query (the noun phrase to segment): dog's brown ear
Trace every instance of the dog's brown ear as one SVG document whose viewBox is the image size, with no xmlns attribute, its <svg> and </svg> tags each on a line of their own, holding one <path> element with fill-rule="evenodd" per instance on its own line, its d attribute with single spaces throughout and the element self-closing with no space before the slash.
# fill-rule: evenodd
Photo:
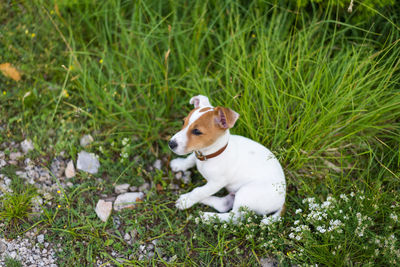
<svg viewBox="0 0 400 267">
<path fill-rule="evenodd" d="M 216 113 L 215 121 L 219 127 L 223 128 L 224 129 L 228 129 L 232 128 L 239 117 L 239 114 L 232 110 L 228 108 L 224 107 L 217 107 L 214 109 Z"/>
</svg>

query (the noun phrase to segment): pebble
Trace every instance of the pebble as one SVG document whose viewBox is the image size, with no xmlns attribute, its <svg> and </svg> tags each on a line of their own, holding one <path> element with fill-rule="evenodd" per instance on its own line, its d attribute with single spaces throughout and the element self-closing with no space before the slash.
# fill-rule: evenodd
<svg viewBox="0 0 400 267">
<path fill-rule="evenodd" d="M 183 173 L 180 171 L 175 174 L 175 178 L 179 180 L 183 177 Z"/>
<path fill-rule="evenodd" d="M 128 190 L 130 186 L 129 184 L 125 183 L 126 184 L 122 184 L 116 185 L 114 191 L 115 189 L 115 193 L 119 194 L 126 193 Z"/>
<path fill-rule="evenodd" d="M 139 200 L 143 199 L 144 195 L 142 192 L 128 192 L 130 193 L 126 193 L 119 195 L 118 196 L 114 203 L 114 210 L 118 211 L 127 208 L 132 208 L 135 206 L 135 202 L 136 202 Z"/>
<path fill-rule="evenodd" d="M 81 151 L 79 154 L 78 152 L 77 169 L 93 174 L 96 174 L 100 165 L 99 161 L 94 153 L 89 153 L 85 151 Z"/>
<path fill-rule="evenodd" d="M 25 140 L 21 142 L 21 148 L 24 153 L 25 154 L 34 149 L 34 147 L 32 141 L 29 139 L 25 139 Z"/>
<path fill-rule="evenodd" d="M 138 187 L 136 186 L 130 186 L 129 189 L 129 191 L 134 192 L 138 190 Z"/>
<path fill-rule="evenodd" d="M 9 156 L 9 157 L 11 161 L 15 161 L 23 156 L 21 152 L 11 152 Z"/>
<path fill-rule="evenodd" d="M 65 175 L 67 179 L 75 177 L 76 174 L 74 165 L 73 160 L 70 160 L 67 165 L 67 166 L 65 170 Z"/>
<path fill-rule="evenodd" d="M 162 166 L 162 161 L 159 159 L 158 159 L 153 163 L 153 167 L 156 169 L 161 170 Z"/>
<path fill-rule="evenodd" d="M 89 134 L 88 135 L 84 135 L 80 140 L 80 145 L 83 147 L 85 147 L 92 143 L 94 141 L 93 137 Z"/>
<path fill-rule="evenodd" d="M 45 235 L 41 234 L 37 236 L 37 241 L 41 244 L 45 243 L 44 242 L 44 236 Z"/>
<path fill-rule="evenodd" d="M 124 238 L 124 240 L 129 241 L 131 238 L 132 237 L 128 234 L 130 233 L 125 233 Z"/>
<path fill-rule="evenodd" d="M 99 200 L 96 206 L 95 211 L 98 217 L 105 223 L 111 214 L 112 210 L 112 202 L 107 202 L 103 200 Z"/>
<path fill-rule="evenodd" d="M 141 191 L 148 191 L 150 188 L 150 184 L 149 183 L 145 183 L 143 184 L 140 186 L 139 186 L 138 190 Z"/>
</svg>

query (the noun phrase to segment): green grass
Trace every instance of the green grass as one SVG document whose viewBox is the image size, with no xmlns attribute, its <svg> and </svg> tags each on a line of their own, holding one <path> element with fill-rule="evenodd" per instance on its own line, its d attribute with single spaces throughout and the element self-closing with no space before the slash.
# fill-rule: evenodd
<svg viewBox="0 0 400 267">
<path fill-rule="evenodd" d="M 381 245 L 384 239 L 400 238 L 399 226 L 393 216 L 399 212 L 400 121 L 399 66 L 400 55 L 398 15 L 385 10 L 375 10 L 374 23 L 366 21 L 355 24 L 350 15 L 343 16 L 334 9 L 293 10 L 284 4 L 255 1 L 248 4 L 235 1 L 106 1 L 101 4 L 89 1 L 21 1 L 19 5 L 7 5 L 8 14 L 0 12 L 0 19 L 3 23 L 0 41 L 0 62 L 11 62 L 24 74 L 22 82 L 17 83 L 0 75 L 0 105 L 0 123 L 6 127 L 0 134 L 0 141 L 14 140 L 19 141 L 28 136 L 35 142 L 35 150 L 31 156 L 48 165 L 53 156 L 63 150 L 74 160 L 79 149 L 79 137 L 90 132 L 96 140 L 88 149 L 101 156 L 103 182 L 81 173 L 73 180 L 75 187 L 60 194 L 36 221 L 39 228 L 48 230 L 55 243 L 62 237 L 63 251 L 59 253 L 62 266 L 75 264 L 90 265 L 99 256 L 117 264 L 111 248 L 133 259 L 124 265 L 167 265 L 157 253 L 149 262 L 137 261 L 139 245 L 158 238 L 158 246 L 167 256 L 176 258 L 172 265 L 256 265 L 262 257 L 273 256 L 283 263 L 339 265 L 371 264 L 388 265 L 398 262 L 399 241 Z M 282 221 L 269 227 L 259 227 L 259 217 L 237 226 L 195 224 L 198 213 L 207 209 L 199 205 L 187 211 L 177 211 L 174 206 L 177 195 L 167 187 L 174 177 L 165 167 L 163 173 L 150 172 L 145 168 L 157 157 L 175 157 L 167 148 L 166 141 L 181 126 L 181 120 L 190 109 L 188 99 L 197 94 L 207 94 L 214 105 L 229 106 L 241 115 L 232 132 L 249 137 L 267 146 L 277 154 L 284 167 L 288 183 L 287 211 Z M 117 229 L 111 220 L 101 224 L 93 211 L 101 193 L 112 195 L 114 182 L 139 185 L 146 180 L 164 186 L 162 193 L 153 187 L 143 203 L 133 210 L 113 214 L 122 220 L 122 226 Z M 318 205 L 331 196 L 336 202 L 325 210 L 326 218 L 316 221 L 306 217 L 315 210 L 302 200 L 314 196 Z M 334 232 L 322 233 L 317 229 L 339 218 L 343 222 L 342 233 Z M 130 247 L 124 240 L 122 231 L 129 231 L 138 230 L 137 241 Z M 194 173 L 194 183 L 182 187 L 182 193 L 202 184 L 200 174 Z M 296 239 L 298 224 L 310 229 L 302 231 L 300 240 Z M 372 219 L 359 224 L 357 213 Z M 356 234 L 361 224 L 366 228 L 362 237 Z M 10 201 L 23 192 L 7 196 L 2 200 Z M 346 202 L 342 195 L 346 195 L 353 202 Z M 140 161 L 133 160 L 139 154 Z"/>
</svg>

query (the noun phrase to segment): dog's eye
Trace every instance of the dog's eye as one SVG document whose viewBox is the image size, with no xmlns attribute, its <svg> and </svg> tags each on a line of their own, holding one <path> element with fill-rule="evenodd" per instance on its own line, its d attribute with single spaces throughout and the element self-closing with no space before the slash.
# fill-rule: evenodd
<svg viewBox="0 0 400 267">
<path fill-rule="evenodd" d="M 196 128 L 191 131 L 193 133 L 191 134 L 197 135 L 197 136 L 202 134 L 202 132 Z"/>
</svg>

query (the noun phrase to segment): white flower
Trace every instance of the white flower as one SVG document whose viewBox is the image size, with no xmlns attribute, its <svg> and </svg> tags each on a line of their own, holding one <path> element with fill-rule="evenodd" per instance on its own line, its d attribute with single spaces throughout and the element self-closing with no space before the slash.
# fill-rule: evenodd
<svg viewBox="0 0 400 267">
<path fill-rule="evenodd" d="M 295 212 L 295 214 L 301 213 L 302 211 L 302 209 L 297 209 Z"/>
<path fill-rule="evenodd" d="M 290 233 L 289 236 L 289 238 L 293 239 L 295 237 L 294 233 Z"/>
<path fill-rule="evenodd" d="M 392 213 L 391 215 L 390 213 L 390 217 L 393 221 L 397 222 L 398 220 L 398 216 L 397 215 Z"/>
<path fill-rule="evenodd" d="M 294 225 L 298 225 L 300 222 L 301 221 L 298 220 L 294 221 Z"/>
<path fill-rule="evenodd" d="M 326 229 L 321 226 L 318 226 L 317 229 L 320 233 L 325 233 L 326 231 Z"/>
<path fill-rule="evenodd" d="M 128 144 L 129 140 L 129 139 L 125 137 L 124 139 L 123 137 L 122 144 L 124 146 L 126 146 Z"/>
<path fill-rule="evenodd" d="M 299 241 L 301 238 L 300 234 L 299 236 L 298 234 L 296 237 L 296 241 L 297 239 Z"/>
</svg>

